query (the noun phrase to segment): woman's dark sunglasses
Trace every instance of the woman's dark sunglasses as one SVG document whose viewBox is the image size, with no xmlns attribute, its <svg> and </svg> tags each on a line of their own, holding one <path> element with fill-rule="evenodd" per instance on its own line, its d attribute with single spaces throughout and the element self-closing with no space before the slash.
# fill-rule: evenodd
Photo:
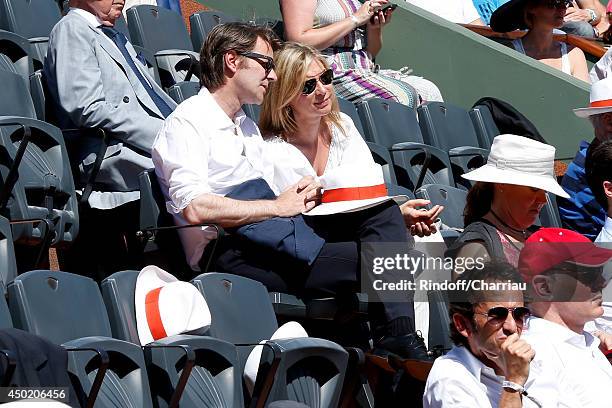
<svg viewBox="0 0 612 408">
<path fill-rule="evenodd" d="M 307 95 L 311 94 L 316 89 L 317 83 L 317 79 L 324 85 L 329 85 L 333 82 L 334 77 L 332 69 L 327 69 L 317 78 L 312 78 L 305 81 L 303 89 L 301 94 Z"/>
<path fill-rule="evenodd" d="M 542 3 L 548 7 L 551 8 L 558 8 L 563 7 L 568 8 L 573 6 L 573 1 L 571 0 L 543 0 Z"/>
<path fill-rule="evenodd" d="M 504 322 L 507 318 L 509 313 L 511 313 L 517 325 L 521 327 L 526 323 L 526 321 L 531 314 L 530 310 L 526 307 L 522 307 L 508 308 L 499 306 L 490 309 L 485 313 L 474 312 L 474 314 L 484 315 L 484 316 L 488 317 L 490 322 L 495 323 L 500 323 Z"/>
<path fill-rule="evenodd" d="M 266 76 L 275 68 L 275 64 L 273 58 L 268 56 L 253 52 L 240 52 L 237 54 L 247 58 L 252 59 L 258 62 L 265 70 L 265 74 Z"/>
</svg>

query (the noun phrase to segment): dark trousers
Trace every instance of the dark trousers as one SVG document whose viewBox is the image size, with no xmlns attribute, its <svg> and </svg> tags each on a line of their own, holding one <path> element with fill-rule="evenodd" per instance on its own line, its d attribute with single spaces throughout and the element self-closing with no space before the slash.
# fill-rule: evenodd
<svg viewBox="0 0 612 408">
<path fill-rule="evenodd" d="M 65 271 L 87 276 L 97 281 L 101 281 L 106 277 L 117 271 L 133 269 L 140 269 L 139 246 L 136 236 L 136 232 L 139 228 L 139 201 L 133 201 L 112 209 L 95 209 L 86 204 L 79 206 L 79 233 L 72 247 L 62 253 L 62 264 Z"/>
<path fill-rule="evenodd" d="M 362 248 L 365 243 L 392 243 L 401 244 L 407 252 L 409 244 L 404 221 L 398 206 L 393 202 L 387 202 L 363 211 L 325 216 L 306 217 L 319 235 L 325 238 L 326 242 L 314 263 L 310 266 L 275 251 L 235 237 L 225 239 L 219 243 L 214 259 L 215 270 L 231 273 L 259 281 L 266 286 L 268 290 L 297 294 L 307 298 L 311 298 L 331 295 L 341 297 L 359 290 Z M 414 323 L 414 308 L 409 296 L 409 301 L 372 303 L 370 310 L 371 317 L 375 325 L 380 325 L 397 318 L 408 317 Z M 400 280 L 395 270 L 376 277 L 385 280 Z M 372 274 L 368 273 L 362 275 L 371 278 Z"/>
</svg>

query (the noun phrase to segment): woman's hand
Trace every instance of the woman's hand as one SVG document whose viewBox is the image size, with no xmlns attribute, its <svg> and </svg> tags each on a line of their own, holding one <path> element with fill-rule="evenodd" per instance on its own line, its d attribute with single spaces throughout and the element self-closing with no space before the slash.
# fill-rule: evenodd
<svg viewBox="0 0 612 408">
<path fill-rule="evenodd" d="M 380 29 L 389 23 L 391 19 L 393 13 L 393 9 L 389 9 L 384 12 L 382 10 L 378 10 L 370 19 L 368 24 L 368 28 Z"/>
<path fill-rule="evenodd" d="M 437 205 L 428 210 L 419 208 L 430 204 L 429 200 L 416 199 L 414 200 L 410 200 L 400 206 L 400 209 L 407 227 L 409 228 L 412 235 L 416 235 L 420 237 L 428 236 L 436 232 L 437 230 L 434 224 L 444 207 Z"/>
<path fill-rule="evenodd" d="M 358 26 L 364 25 L 370 21 L 370 18 L 376 14 L 374 13 L 388 3 L 388 0 L 368 0 L 353 14 L 358 21 Z"/>
</svg>

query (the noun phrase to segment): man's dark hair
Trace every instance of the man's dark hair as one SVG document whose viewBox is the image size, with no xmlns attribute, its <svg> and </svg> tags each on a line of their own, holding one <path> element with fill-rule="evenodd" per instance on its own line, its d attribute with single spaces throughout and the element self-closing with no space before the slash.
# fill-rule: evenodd
<svg viewBox="0 0 612 408">
<path fill-rule="evenodd" d="M 468 342 L 466 337 L 459 333 L 453 322 L 453 315 L 457 313 L 462 315 L 472 320 L 474 316 L 474 305 L 481 302 L 487 301 L 487 293 L 491 294 L 491 291 L 481 290 L 475 290 L 469 285 L 466 291 L 449 291 L 449 298 L 450 337 L 455 345 L 468 347 Z M 482 269 L 473 268 L 463 273 L 457 281 L 480 281 L 489 283 L 500 282 L 523 283 L 523 280 L 516 268 L 506 262 L 498 261 L 492 261 L 485 264 Z"/>
<path fill-rule="evenodd" d="M 215 26 L 208 35 L 200 51 L 201 85 L 206 87 L 211 92 L 213 92 L 225 84 L 224 71 L 224 57 L 227 52 L 232 51 L 239 53 L 251 51 L 255 47 L 258 37 L 268 43 L 274 52 L 280 47 L 281 43 L 277 36 L 270 28 L 263 26 L 256 26 L 248 24 L 235 22 Z"/>
<path fill-rule="evenodd" d="M 587 151 L 585 163 L 585 170 L 587 182 L 597 201 L 605 210 L 608 210 L 608 200 L 603 187 L 604 181 L 612 181 L 612 140 L 592 144 Z"/>
</svg>

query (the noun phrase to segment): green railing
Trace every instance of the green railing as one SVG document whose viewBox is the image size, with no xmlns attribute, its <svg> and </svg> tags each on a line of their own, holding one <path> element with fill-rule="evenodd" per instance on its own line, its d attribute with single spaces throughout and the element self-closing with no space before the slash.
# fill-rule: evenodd
<svg viewBox="0 0 612 408">
<path fill-rule="evenodd" d="M 532 120 L 547 141 L 557 147 L 557 158 L 570 158 L 574 156 L 580 139 L 592 139 L 592 128 L 587 120 L 577 118 L 572 112 L 573 108 L 585 106 L 588 102 L 589 85 L 518 53 L 506 47 L 400 0 L 395 0 L 399 5 L 393 16 L 393 20 L 385 30 L 383 50 L 376 61 L 384 67 L 397 69 L 408 65 L 415 73 L 435 82 L 440 88 L 446 101 L 468 108 L 483 95 L 497 97 L 509 102 Z M 280 17 L 277 1 L 263 0 L 200 0 L 207 6 L 247 19 L 258 17 Z"/>
</svg>

